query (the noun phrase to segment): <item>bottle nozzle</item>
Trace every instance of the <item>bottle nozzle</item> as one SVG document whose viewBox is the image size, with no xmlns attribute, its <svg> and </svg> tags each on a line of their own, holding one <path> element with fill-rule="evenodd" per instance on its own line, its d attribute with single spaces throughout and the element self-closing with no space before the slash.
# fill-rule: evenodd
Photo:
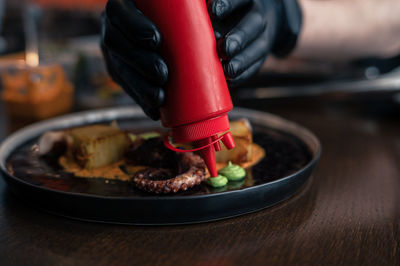
<svg viewBox="0 0 400 266">
<path fill-rule="evenodd" d="M 216 161 L 214 147 L 213 145 L 209 145 L 203 149 L 202 148 L 199 152 L 201 156 L 205 162 L 210 173 L 211 177 L 215 177 L 218 175 L 216 167 Z M 200 140 L 195 142 L 197 145 L 202 146 L 209 144 L 212 142 L 212 137 L 211 137 Z"/>
<path fill-rule="evenodd" d="M 218 139 L 218 135 L 212 135 L 214 136 L 197 141 L 196 140 L 196 145 L 201 146 L 207 146 L 199 151 L 201 156 L 205 162 L 210 173 L 211 177 L 215 177 L 218 175 L 216 167 L 216 161 L 214 148 L 217 152 L 221 150 L 221 145 L 219 141 L 214 143 L 214 145 L 207 145 Z M 232 136 L 231 132 L 228 132 L 223 135 L 221 140 L 227 149 L 231 149 L 235 147 L 235 143 Z"/>
<path fill-rule="evenodd" d="M 216 151 L 220 151 L 221 149 L 221 145 L 219 141 L 214 143 L 214 147 Z M 211 137 L 213 142 L 217 140 L 219 138 L 217 137 L 219 136 L 215 135 Z"/>
<path fill-rule="evenodd" d="M 195 148 L 188 150 L 182 150 L 177 148 L 170 144 L 169 139 L 169 134 L 164 136 L 164 143 L 166 147 L 176 152 L 193 152 L 197 151 L 203 159 L 210 173 L 211 177 L 215 177 L 218 175 L 216 166 L 216 162 L 215 151 L 221 151 L 221 144 L 218 142 L 221 140 L 227 149 L 231 149 L 235 147 L 235 143 L 232 135 L 229 131 L 222 134 L 224 135 L 219 136 L 216 134 L 209 137 L 206 137 L 202 139 L 194 141 Z"/>
<path fill-rule="evenodd" d="M 222 141 L 226 148 L 229 149 L 233 149 L 235 147 L 235 143 L 233 139 L 233 137 L 231 133 L 232 132 L 228 132 L 222 137 Z"/>
</svg>

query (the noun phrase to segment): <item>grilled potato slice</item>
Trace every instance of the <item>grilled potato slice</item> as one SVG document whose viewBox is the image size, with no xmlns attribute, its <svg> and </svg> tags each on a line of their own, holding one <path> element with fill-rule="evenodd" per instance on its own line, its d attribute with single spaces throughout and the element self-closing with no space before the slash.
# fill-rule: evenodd
<svg viewBox="0 0 400 266">
<path fill-rule="evenodd" d="M 72 155 L 78 164 L 83 168 L 90 169 L 101 167 L 115 162 L 121 160 L 126 149 L 129 145 L 129 139 L 125 133 L 117 128 L 106 125 L 92 125 L 71 129 L 69 132 L 69 136 L 72 141 Z"/>
<path fill-rule="evenodd" d="M 238 164 L 246 162 L 251 159 L 252 145 L 253 140 L 252 139 L 252 132 L 250 124 L 247 119 L 239 119 L 241 120 L 231 121 L 230 124 L 230 130 L 236 145 L 235 149 L 227 150 L 222 144 L 222 150 L 216 153 L 216 159 L 218 163 L 226 163 L 230 161 L 233 163 Z"/>
</svg>

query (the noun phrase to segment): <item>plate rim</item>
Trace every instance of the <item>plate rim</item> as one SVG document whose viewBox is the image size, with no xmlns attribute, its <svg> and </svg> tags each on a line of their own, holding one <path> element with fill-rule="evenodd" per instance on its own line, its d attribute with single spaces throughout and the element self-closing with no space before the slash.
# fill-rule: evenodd
<svg viewBox="0 0 400 266">
<path fill-rule="evenodd" d="M 107 120 L 130 118 L 146 118 L 144 112 L 137 106 L 122 106 L 77 112 L 37 122 L 22 128 L 13 133 L 4 139 L 0 145 L 0 171 L 15 181 L 37 189 L 52 193 L 60 193 L 66 196 L 75 196 L 106 200 L 123 200 L 146 201 L 152 201 L 160 199 L 170 201 L 180 200 L 182 198 L 171 195 L 154 195 L 142 197 L 105 196 L 74 192 L 62 191 L 33 184 L 14 176 L 8 171 L 5 163 L 7 159 L 13 151 L 25 142 L 40 135 L 47 130 L 54 129 L 59 129 L 87 123 L 95 123 Z M 321 156 L 322 150 L 321 144 L 316 135 L 306 128 L 286 119 L 270 113 L 240 107 L 236 107 L 228 114 L 247 117 L 251 120 L 271 120 L 286 127 L 290 127 L 295 128 L 301 132 L 303 136 L 311 139 L 315 146 L 315 151 L 311 150 L 310 143 L 306 143 L 302 136 L 288 132 L 299 138 L 305 143 L 312 153 L 312 159 L 304 166 L 299 170 L 291 174 L 273 181 L 258 185 L 244 188 L 239 190 L 225 191 L 209 194 L 181 196 L 186 200 L 217 197 L 239 193 L 246 193 L 251 190 L 262 189 L 260 188 L 285 181 L 306 171 L 315 165 Z M 278 131 L 283 129 L 276 128 Z"/>
</svg>

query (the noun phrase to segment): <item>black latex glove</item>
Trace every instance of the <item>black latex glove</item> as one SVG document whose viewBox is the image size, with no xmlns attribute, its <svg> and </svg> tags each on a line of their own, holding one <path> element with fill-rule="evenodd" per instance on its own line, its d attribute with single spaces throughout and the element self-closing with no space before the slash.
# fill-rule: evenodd
<svg viewBox="0 0 400 266">
<path fill-rule="evenodd" d="M 218 51 L 220 56 L 223 60 L 223 66 L 226 78 L 230 88 L 238 85 L 256 73 L 263 64 L 268 54 L 272 52 L 275 56 L 282 57 L 290 53 L 293 49 L 300 31 L 302 19 L 300 8 L 296 0 L 208 0 L 207 3 L 214 30 L 218 43 Z"/>
<path fill-rule="evenodd" d="M 279 56 L 283 56 L 290 52 L 294 46 L 301 24 L 301 14 L 296 0 L 206 0 L 218 45 L 218 52 L 222 60 L 224 72 L 229 86 L 233 87 L 243 82 L 257 72 L 262 65 L 270 51 Z M 155 25 L 139 11 L 131 0 L 109 0 L 102 18 L 102 49 L 110 74 L 143 109 L 147 115 L 154 119 L 159 119 L 159 107 L 163 103 L 164 95 L 162 88 L 168 77 L 168 70 L 167 65 L 156 51 L 161 42 L 161 34 Z"/>
<path fill-rule="evenodd" d="M 238 85 L 258 71 L 270 50 L 275 32 L 275 27 L 266 27 L 267 23 L 267 10 L 264 6 L 263 0 L 207 0 L 208 7 L 218 45 L 218 53 L 223 60 L 222 62 L 227 82 L 230 87 Z M 273 23 L 275 23 L 275 9 L 271 14 Z M 274 2 L 275 0 L 269 1 Z"/>
<path fill-rule="evenodd" d="M 121 85 L 126 92 L 138 103 L 149 117 L 155 120 L 159 119 L 159 108 L 163 102 L 164 98 L 164 92 L 162 88 L 168 77 L 168 69 L 166 63 L 157 52 L 157 48 L 161 45 L 161 34 L 155 25 L 137 9 L 132 0 L 109 0 L 102 16 L 102 27 L 101 46 L 108 70 L 114 81 Z"/>
</svg>

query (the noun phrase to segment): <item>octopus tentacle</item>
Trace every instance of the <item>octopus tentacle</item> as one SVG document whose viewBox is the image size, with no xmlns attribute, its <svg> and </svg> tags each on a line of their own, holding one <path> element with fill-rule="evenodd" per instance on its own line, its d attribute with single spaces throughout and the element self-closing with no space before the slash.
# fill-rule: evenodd
<svg viewBox="0 0 400 266">
<path fill-rule="evenodd" d="M 150 180 L 151 173 L 155 169 L 150 168 L 137 172 L 134 177 L 133 180 L 137 187 L 148 192 L 161 193 L 175 193 L 181 190 L 184 191 L 197 185 L 206 179 L 205 170 L 197 167 L 191 167 L 188 171 L 175 177 L 164 180 Z"/>
<path fill-rule="evenodd" d="M 135 173 L 132 180 L 136 187 L 142 190 L 159 194 L 162 193 L 175 193 L 179 191 L 184 191 L 197 185 L 206 179 L 206 167 L 204 161 L 200 156 L 190 152 L 184 153 L 173 152 L 165 148 L 160 137 L 155 139 L 146 141 L 129 152 L 129 156 L 133 161 L 140 164 L 137 160 L 149 162 L 148 167 Z M 151 158 L 144 158 L 142 154 L 146 154 Z M 151 153 L 145 152 L 151 150 Z"/>
</svg>

